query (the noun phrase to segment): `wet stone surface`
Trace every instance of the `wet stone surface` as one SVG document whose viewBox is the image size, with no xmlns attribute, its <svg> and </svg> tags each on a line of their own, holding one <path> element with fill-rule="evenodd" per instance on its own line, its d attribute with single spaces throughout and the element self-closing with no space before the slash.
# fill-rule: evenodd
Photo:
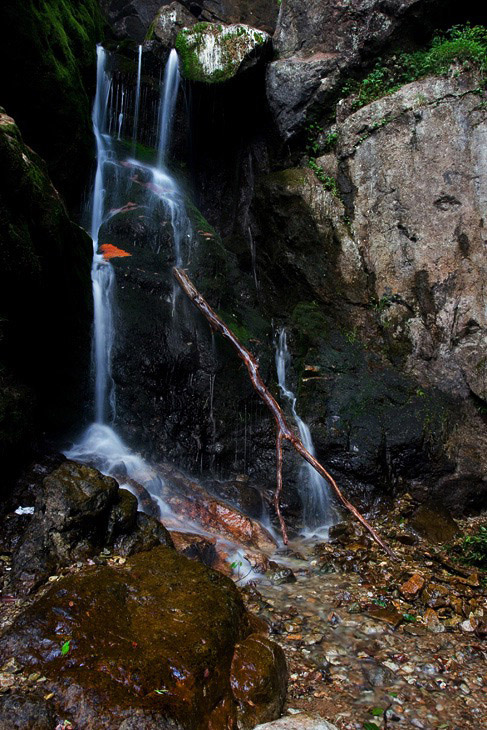
<svg viewBox="0 0 487 730">
<path fill-rule="evenodd" d="M 286 713 L 298 722 L 299 713 L 317 714 L 342 730 L 362 730 L 366 728 L 415 728 L 427 730 L 477 729 L 483 727 L 487 716 L 487 648 L 485 626 L 487 611 L 485 572 L 455 564 L 444 551 L 436 550 L 418 537 L 416 548 L 392 537 L 394 523 L 401 522 L 396 538 L 407 531 L 399 514 L 409 508 L 405 499 L 381 526 L 382 534 L 388 537 L 399 558 L 396 564 L 390 561 L 353 526 L 335 532 L 340 536 L 334 544 L 294 545 L 304 559 L 285 559 L 296 576 L 296 583 L 274 583 L 271 572 L 259 585 L 247 585 L 243 590 L 248 607 L 269 623 L 271 636 L 284 648 L 290 675 Z M 460 526 L 468 532 L 470 523 L 466 521 Z"/>
</svg>

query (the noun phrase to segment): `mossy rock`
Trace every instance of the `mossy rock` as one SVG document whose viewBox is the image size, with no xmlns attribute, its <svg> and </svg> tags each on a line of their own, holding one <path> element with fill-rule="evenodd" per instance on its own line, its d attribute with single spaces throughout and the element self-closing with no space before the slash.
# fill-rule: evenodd
<svg viewBox="0 0 487 730">
<path fill-rule="evenodd" d="M 236 718 L 237 704 L 230 687 L 230 672 L 236 645 L 250 634 L 249 620 L 237 589 L 228 578 L 164 546 L 129 559 L 123 567 L 95 567 L 62 579 L 23 613 L 0 642 L 2 662 L 14 655 L 23 664 L 47 677 L 46 688 L 54 694 L 52 701 L 60 713 L 78 727 L 115 729 L 137 717 L 142 728 L 147 717 L 160 722 L 156 727 L 201 730 L 211 727 L 230 727 Z M 270 675 L 257 678 L 259 686 L 282 688 L 277 679 L 285 670 L 281 660 L 269 661 L 263 671 Z"/>
<path fill-rule="evenodd" d="M 270 36 L 264 32 L 243 24 L 225 25 L 202 22 L 197 24 L 190 28 L 183 28 L 179 33 L 176 39 L 176 48 L 180 56 L 183 74 L 188 80 L 209 83 L 217 83 L 227 81 L 243 71 L 253 66 L 264 57 L 270 42 Z"/>
</svg>

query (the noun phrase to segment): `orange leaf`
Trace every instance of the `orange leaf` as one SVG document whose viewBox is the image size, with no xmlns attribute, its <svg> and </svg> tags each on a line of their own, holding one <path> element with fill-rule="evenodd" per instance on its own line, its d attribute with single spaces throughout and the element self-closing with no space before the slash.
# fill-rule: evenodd
<svg viewBox="0 0 487 730">
<path fill-rule="evenodd" d="M 102 244 L 100 247 L 103 253 L 104 260 L 109 260 L 113 258 L 120 257 L 126 257 L 131 256 L 131 254 L 111 244 Z"/>
</svg>

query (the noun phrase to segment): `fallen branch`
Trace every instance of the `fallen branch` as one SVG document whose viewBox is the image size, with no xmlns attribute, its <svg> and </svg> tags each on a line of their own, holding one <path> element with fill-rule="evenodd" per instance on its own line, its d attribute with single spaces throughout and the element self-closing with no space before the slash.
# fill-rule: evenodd
<svg viewBox="0 0 487 730">
<path fill-rule="evenodd" d="M 205 317 L 213 329 L 220 332 L 232 345 L 246 365 L 252 385 L 271 412 L 275 420 L 277 431 L 276 447 L 277 475 L 277 484 L 274 501 L 282 532 L 284 543 L 287 544 L 288 538 L 284 520 L 281 513 L 279 499 L 282 488 L 282 443 L 285 438 L 301 456 L 323 477 L 327 480 L 342 503 L 352 514 L 368 531 L 376 543 L 393 559 L 397 559 L 396 555 L 355 507 L 345 498 L 334 479 L 308 450 L 290 428 L 279 405 L 265 385 L 261 377 L 256 359 L 240 342 L 230 329 L 209 305 L 194 286 L 184 270 L 174 267 L 173 272 L 174 276 L 186 295 Z"/>
</svg>

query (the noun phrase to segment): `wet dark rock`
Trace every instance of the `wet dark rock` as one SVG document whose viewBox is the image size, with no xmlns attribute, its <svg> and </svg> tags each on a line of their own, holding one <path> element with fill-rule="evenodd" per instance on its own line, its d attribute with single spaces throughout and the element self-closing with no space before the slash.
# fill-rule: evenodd
<svg viewBox="0 0 487 730">
<path fill-rule="evenodd" d="M 208 485 L 213 493 L 233 504 L 243 512 L 251 517 L 258 519 L 263 515 L 264 505 L 262 495 L 258 488 L 248 483 L 249 481 L 247 475 L 238 475 L 236 479 L 223 482 L 208 483 Z"/>
<path fill-rule="evenodd" d="M 122 555 L 130 555 L 136 552 L 150 549 L 160 544 L 172 545 L 169 533 L 158 521 L 146 515 L 137 513 L 137 500 L 132 494 L 119 489 L 116 481 L 87 466 L 67 461 L 43 481 L 43 488 L 37 499 L 34 515 L 13 555 L 11 576 L 15 587 L 21 590 L 29 590 L 64 565 L 91 557 L 104 548 L 111 547 Z"/>
<path fill-rule="evenodd" d="M 154 518 L 143 513 L 137 513 L 137 516 L 135 528 L 127 534 L 120 535 L 114 543 L 113 550 L 118 554 L 125 556 L 129 556 L 139 552 L 150 550 L 159 545 L 173 546 L 170 534 L 163 524 Z"/>
<path fill-rule="evenodd" d="M 250 627 L 246 612 L 237 590 L 230 580 L 198 563 L 178 555 L 174 550 L 161 546 L 131 558 L 121 567 L 93 567 L 61 579 L 22 613 L 0 641 L 0 662 L 14 655 L 23 665 L 46 676 L 45 690 L 53 694 L 52 703 L 59 715 L 68 718 L 76 727 L 117 729 L 121 728 L 183 728 L 187 730 L 230 726 L 239 711 L 245 717 L 260 712 L 267 720 L 277 717 L 281 709 L 285 690 L 286 668 L 281 649 L 260 636 L 249 639 Z M 235 698 L 230 689 L 230 676 L 235 677 Z M 239 671 L 247 674 L 248 686 L 241 681 Z"/>
<path fill-rule="evenodd" d="M 279 567 L 270 574 L 270 580 L 274 585 L 278 585 L 296 582 L 296 577 L 294 573 L 290 568 L 283 567 Z"/>
<path fill-rule="evenodd" d="M 440 544 L 449 542 L 458 535 L 459 529 L 457 524 L 448 511 L 437 504 L 426 504 L 420 506 L 413 515 L 410 521 L 411 527 L 424 538 L 430 542 Z"/>
<path fill-rule="evenodd" d="M 214 566 L 218 558 L 215 546 L 215 540 L 191 533 L 187 533 L 175 531 L 171 531 L 171 537 L 177 551 L 181 554 L 191 559 L 197 560 L 210 567 Z"/>
<path fill-rule="evenodd" d="M 232 662 L 230 681 L 233 694 L 238 704 L 237 716 L 239 725 L 243 730 L 251 730 L 255 727 L 256 723 L 263 722 L 279 717 L 282 712 L 286 696 L 287 682 L 287 675 L 286 662 L 283 650 L 276 643 L 261 635 L 253 634 L 237 645 Z"/>
<path fill-rule="evenodd" d="M 44 700 L 41 693 L 25 695 L 18 691 L 14 691 L 6 695 L 0 695 L 0 727 L 13 730 L 52 730 L 56 727 L 57 714 L 49 701 Z"/>
</svg>

